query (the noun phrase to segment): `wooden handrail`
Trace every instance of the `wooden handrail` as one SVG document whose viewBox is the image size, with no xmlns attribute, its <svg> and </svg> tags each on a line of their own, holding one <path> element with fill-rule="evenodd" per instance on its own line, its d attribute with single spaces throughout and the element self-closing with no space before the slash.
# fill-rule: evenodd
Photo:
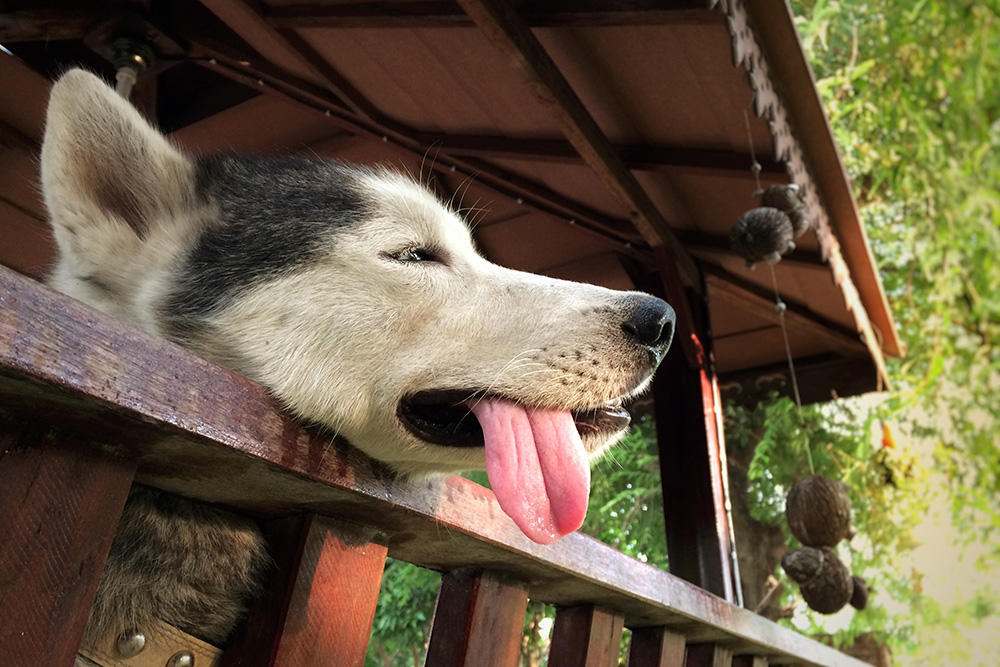
<svg viewBox="0 0 1000 667">
<path fill-rule="evenodd" d="M 393 557 L 433 569 L 486 568 L 527 584 L 531 598 L 559 605 L 597 605 L 624 616 L 627 627 L 664 626 L 694 642 L 714 642 L 732 651 L 815 665 L 859 666 L 863 663 L 726 602 L 678 578 L 622 554 L 582 534 L 573 534 L 548 547 L 531 543 L 501 511 L 491 492 L 457 475 L 418 481 L 400 480 L 386 468 L 290 419 L 262 387 L 238 374 L 208 362 L 0 266 L 0 408 L 23 420 L 36 420 L 65 431 L 87 434 L 79 445 L 136 463 L 138 481 L 192 498 L 226 505 L 257 516 L 278 516 L 298 511 L 314 512 L 372 527 Z"/>
</svg>

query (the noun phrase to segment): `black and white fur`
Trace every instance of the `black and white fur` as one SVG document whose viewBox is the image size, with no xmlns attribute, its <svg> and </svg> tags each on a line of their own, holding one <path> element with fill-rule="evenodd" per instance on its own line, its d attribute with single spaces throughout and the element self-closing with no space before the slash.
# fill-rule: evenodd
<svg viewBox="0 0 1000 667">
<path fill-rule="evenodd" d="M 416 397 L 488 394 L 539 407 L 570 408 L 582 415 L 615 405 L 643 390 L 669 342 L 672 314 L 664 302 L 636 292 L 624 293 L 512 271 L 489 263 L 476 252 L 466 223 L 422 186 L 401 174 L 305 157 L 252 158 L 230 155 L 196 158 L 181 153 L 97 77 L 75 69 L 53 86 L 42 155 L 43 189 L 60 255 L 48 282 L 57 289 L 240 372 L 263 384 L 299 418 L 327 426 L 358 448 L 406 475 L 483 468 L 483 446 L 436 442 L 406 422 L 405 409 Z M 138 487 L 129 503 L 104 574 L 89 631 L 93 635 L 140 627 L 154 616 L 212 642 L 222 644 L 257 585 L 268 558 L 254 524 L 231 515 Z M 595 456 L 619 440 L 623 429 L 599 420 L 581 432 L 586 451 Z"/>
</svg>

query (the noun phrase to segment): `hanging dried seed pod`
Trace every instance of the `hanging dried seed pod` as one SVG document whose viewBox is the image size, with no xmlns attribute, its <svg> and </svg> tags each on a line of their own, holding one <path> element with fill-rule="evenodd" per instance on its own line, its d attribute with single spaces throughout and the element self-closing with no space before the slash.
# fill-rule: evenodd
<svg viewBox="0 0 1000 667">
<path fill-rule="evenodd" d="M 790 491 L 786 500 L 786 515 L 791 532 L 805 546 L 834 546 L 850 533 L 850 503 L 847 493 L 847 486 L 842 482 L 833 480 L 821 475 L 812 475 L 797 482 Z"/>
<path fill-rule="evenodd" d="M 853 592 L 849 603 L 855 608 L 862 611 L 866 608 L 869 596 L 869 591 L 865 579 L 857 576 L 853 576 Z"/>
<path fill-rule="evenodd" d="M 852 597 L 854 584 L 851 574 L 830 547 L 805 547 L 787 552 L 782 558 L 781 566 L 799 586 L 803 597 L 809 607 L 820 613 L 832 614 L 844 607 Z"/>
<path fill-rule="evenodd" d="M 798 196 L 799 186 L 794 184 L 786 185 L 772 185 L 762 192 L 761 201 L 762 206 L 775 208 L 785 213 L 788 217 L 792 225 L 794 238 L 798 238 L 810 228 L 810 223 L 807 206 Z"/>
<path fill-rule="evenodd" d="M 761 207 L 746 212 L 738 219 L 731 230 L 730 241 L 732 250 L 743 259 L 748 268 L 752 268 L 755 263 L 762 262 L 773 264 L 779 261 L 782 255 L 794 249 L 792 224 L 787 215 L 778 209 L 770 207 Z"/>
</svg>

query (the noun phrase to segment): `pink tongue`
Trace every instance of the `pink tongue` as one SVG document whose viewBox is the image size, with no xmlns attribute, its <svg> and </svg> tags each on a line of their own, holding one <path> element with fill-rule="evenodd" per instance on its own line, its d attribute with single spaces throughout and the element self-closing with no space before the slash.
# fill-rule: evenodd
<svg viewBox="0 0 1000 667">
<path fill-rule="evenodd" d="M 482 400 L 472 408 L 484 431 L 487 473 L 493 490 L 501 507 L 530 539 L 542 544 L 549 544 L 574 531 L 582 524 L 588 505 L 590 478 L 589 462 L 571 414 L 568 410 L 551 410 L 526 408 L 503 400 Z"/>
</svg>

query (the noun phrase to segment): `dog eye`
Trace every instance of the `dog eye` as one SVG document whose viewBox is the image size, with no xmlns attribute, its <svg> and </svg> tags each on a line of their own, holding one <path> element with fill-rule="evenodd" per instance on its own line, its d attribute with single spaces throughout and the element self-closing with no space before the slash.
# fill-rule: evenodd
<svg viewBox="0 0 1000 667">
<path fill-rule="evenodd" d="M 438 261 L 438 257 L 432 251 L 422 248 L 410 248 L 392 255 L 392 258 L 397 261 L 410 263 L 411 262 L 431 262 Z"/>
</svg>

